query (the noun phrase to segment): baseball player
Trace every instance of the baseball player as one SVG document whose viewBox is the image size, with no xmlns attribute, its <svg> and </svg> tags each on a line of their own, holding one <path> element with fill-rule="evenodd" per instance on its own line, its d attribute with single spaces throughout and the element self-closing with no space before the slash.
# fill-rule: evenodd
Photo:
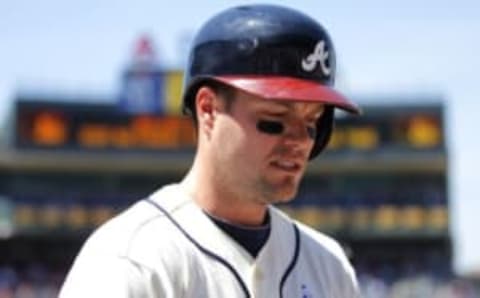
<svg viewBox="0 0 480 298">
<path fill-rule="evenodd" d="M 360 109 L 332 88 L 335 75 L 335 54 L 332 42 L 324 28 L 313 19 L 292 9 L 269 5 L 252 5 L 228 9 L 211 18 L 199 31 L 193 43 L 185 73 L 184 108 L 193 118 L 198 134 L 197 152 L 189 172 L 181 182 L 165 186 L 147 198 L 140 201 L 96 230 L 85 243 L 66 278 L 60 293 L 61 298 L 83 297 L 112 297 L 225 298 L 248 297 L 349 298 L 360 296 L 355 275 L 340 246 L 331 238 L 291 219 L 275 207 L 274 203 L 289 201 L 294 197 L 308 162 L 322 152 L 331 134 L 335 108 L 358 114 Z"/>
</svg>

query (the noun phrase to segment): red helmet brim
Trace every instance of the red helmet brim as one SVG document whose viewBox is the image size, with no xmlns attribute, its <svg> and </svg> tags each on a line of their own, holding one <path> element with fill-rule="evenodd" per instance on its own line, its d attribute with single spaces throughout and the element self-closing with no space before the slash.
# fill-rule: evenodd
<svg viewBox="0 0 480 298">
<path fill-rule="evenodd" d="M 361 114 L 361 109 L 337 91 L 327 86 L 308 80 L 298 78 L 269 76 L 244 76 L 215 76 L 214 79 L 233 87 L 252 94 L 266 99 L 304 101 L 309 102 L 318 102 L 333 106 L 354 114 Z"/>
</svg>

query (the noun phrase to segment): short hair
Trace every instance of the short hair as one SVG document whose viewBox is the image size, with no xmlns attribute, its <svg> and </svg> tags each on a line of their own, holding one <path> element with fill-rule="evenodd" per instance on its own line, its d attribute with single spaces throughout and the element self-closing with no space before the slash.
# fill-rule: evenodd
<svg viewBox="0 0 480 298">
<path fill-rule="evenodd" d="M 221 82 L 214 80 L 206 80 L 200 84 L 196 89 L 197 92 L 203 86 L 211 88 L 216 95 L 224 100 L 226 110 L 230 112 L 232 104 L 236 97 L 236 89 L 233 87 Z M 196 104 L 194 100 L 191 109 L 191 116 L 196 127 L 198 124 L 198 119 L 196 109 Z"/>
</svg>

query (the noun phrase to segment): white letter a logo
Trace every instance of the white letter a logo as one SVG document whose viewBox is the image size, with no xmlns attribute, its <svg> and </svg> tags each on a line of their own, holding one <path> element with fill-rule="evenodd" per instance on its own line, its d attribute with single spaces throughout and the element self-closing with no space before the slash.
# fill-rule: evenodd
<svg viewBox="0 0 480 298">
<path fill-rule="evenodd" d="M 320 40 L 315 47 L 314 52 L 309 55 L 304 59 L 302 61 L 302 66 L 303 70 L 309 72 L 313 71 L 316 67 L 317 63 L 319 63 L 323 74 L 329 77 L 331 70 L 326 64 L 329 56 L 329 52 L 325 48 L 325 41 Z"/>
</svg>

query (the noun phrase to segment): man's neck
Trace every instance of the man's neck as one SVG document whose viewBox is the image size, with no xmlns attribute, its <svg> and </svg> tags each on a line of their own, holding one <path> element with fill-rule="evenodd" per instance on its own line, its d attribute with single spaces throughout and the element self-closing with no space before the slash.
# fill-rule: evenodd
<svg viewBox="0 0 480 298">
<path fill-rule="evenodd" d="M 270 218 L 268 212 L 267 212 L 264 220 L 262 225 L 254 227 L 234 224 L 222 218 L 219 218 L 206 212 L 205 212 L 210 219 L 221 229 L 241 245 L 249 252 L 252 257 L 256 258 L 260 251 L 267 241 L 271 230 L 270 222 Z"/>
<path fill-rule="evenodd" d="M 187 192 L 199 206 L 204 211 L 212 215 L 226 220 L 232 223 L 247 226 L 260 226 L 264 221 L 268 206 L 254 201 L 239 197 L 232 193 L 230 193 L 224 188 L 213 185 L 212 181 L 201 175 L 192 168 L 190 172 L 186 176 L 181 183 Z"/>
</svg>

